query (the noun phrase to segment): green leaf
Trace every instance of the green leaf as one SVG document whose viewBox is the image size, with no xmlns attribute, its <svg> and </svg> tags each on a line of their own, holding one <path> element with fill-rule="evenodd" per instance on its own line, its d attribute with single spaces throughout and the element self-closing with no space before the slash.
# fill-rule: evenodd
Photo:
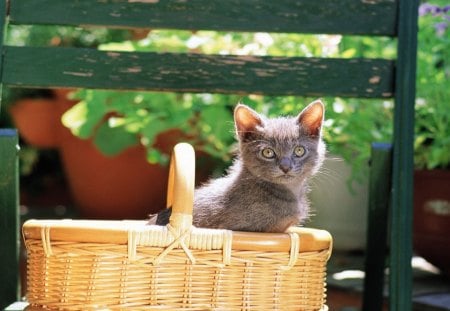
<svg viewBox="0 0 450 311">
<path fill-rule="evenodd" d="M 86 101 L 81 101 L 75 105 L 64 113 L 61 119 L 62 124 L 70 130 L 74 135 L 79 137 L 85 139 L 92 137 L 96 126 L 101 121 L 105 114 L 99 109 L 91 109 Z"/>
<path fill-rule="evenodd" d="M 147 151 L 147 161 L 152 164 L 159 164 L 164 166 L 168 165 L 169 161 L 169 156 L 160 152 L 159 150 L 152 148 L 148 148 Z"/>
<path fill-rule="evenodd" d="M 356 50 L 355 48 L 352 48 L 348 49 L 342 52 L 341 55 L 344 58 L 351 58 L 355 56 L 356 54 Z"/>
<path fill-rule="evenodd" d="M 109 156 L 113 156 L 118 154 L 127 148 L 134 146 L 139 143 L 137 136 L 126 131 L 121 127 L 110 127 L 106 121 L 98 129 L 94 138 L 94 143 L 102 153 Z"/>
<path fill-rule="evenodd" d="M 149 146 L 151 146 L 155 141 L 156 136 L 161 133 L 171 128 L 171 125 L 164 121 L 160 119 L 154 118 L 152 118 L 143 129 L 141 133 L 143 136 L 140 140 L 144 142 L 144 145 Z"/>
</svg>

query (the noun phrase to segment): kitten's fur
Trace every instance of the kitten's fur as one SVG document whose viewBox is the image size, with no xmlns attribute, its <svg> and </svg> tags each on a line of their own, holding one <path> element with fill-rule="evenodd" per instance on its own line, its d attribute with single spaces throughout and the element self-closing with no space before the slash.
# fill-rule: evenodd
<svg viewBox="0 0 450 311">
<path fill-rule="evenodd" d="M 308 179 L 319 170 L 325 155 L 325 146 L 321 139 L 321 129 L 324 113 L 324 106 L 319 100 L 308 105 L 297 117 L 270 119 L 260 115 L 247 106 L 240 104 L 235 108 L 234 115 L 236 132 L 239 143 L 239 155 L 226 176 L 211 181 L 194 192 L 193 224 L 198 227 L 222 228 L 240 231 L 271 232 L 283 232 L 290 226 L 301 223 L 308 215 L 309 206 L 306 196 L 308 189 Z M 166 224 L 170 215 L 170 208 L 158 215 L 157 224 Z"/>
</svg>

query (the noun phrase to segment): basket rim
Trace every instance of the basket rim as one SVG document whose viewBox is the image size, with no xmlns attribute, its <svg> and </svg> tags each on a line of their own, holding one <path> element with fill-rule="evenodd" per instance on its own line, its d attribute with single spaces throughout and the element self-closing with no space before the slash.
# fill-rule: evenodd
<svg viewBox="0 0 450 311">
<path fill-rule="evenodd" d="M 25 222 L 22 229 L 24 240 L 41 239 L 42 229 L 49 228 L 49 237 L 51 241 L 59 241 L 89 243 L 120 244 L 127 245 L 130 231 L 150 229 L 156 225 L 148 225 L 148 222 L 144 220 L 74 220 L 70 219 L 56 220 L 38 220 L 32 219 Z M 332 244 L 332 238 L 329 232 L 318 229 L 299 227 L 291 227 L 287 233 L 269 233 L 249 232 L 231 231 L 232 235 L 232 249 L 246 251 L 269 251 L 289 252 L 291 248 L 291 240 L 289 232 L 293 232 L 298 233 L 300 241 L 299 252 L 311 252 L 327 250 L 331 248 Z M 224 230 L 220 229 L 207 229 L 210 230 Z"/>
</svg>

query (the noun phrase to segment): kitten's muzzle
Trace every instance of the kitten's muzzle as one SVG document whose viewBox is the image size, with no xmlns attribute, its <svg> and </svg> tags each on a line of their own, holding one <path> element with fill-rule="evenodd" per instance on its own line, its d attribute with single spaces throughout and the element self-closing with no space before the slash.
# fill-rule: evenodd
<svg viewBox="0 0 450 311">
<path fill-rule="evenodd" d="M 290 158 L 286 157 L 285 157 L 281 159 L 279 163 L 279 167 L 286 175 L 292 168 L 292 162 Z"/>
</svg>

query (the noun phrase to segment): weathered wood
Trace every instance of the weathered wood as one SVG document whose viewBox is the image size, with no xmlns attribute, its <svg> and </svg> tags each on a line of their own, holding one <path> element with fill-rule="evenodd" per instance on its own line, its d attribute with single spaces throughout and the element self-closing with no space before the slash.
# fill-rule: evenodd
<svg viewBox="0 0 450 311">
<path fill-rule="evenodd" d="M 1 230 L 0 237 L 0 309 L 2 310 L 8 305 L 18 299 L 20 290 L 19 277 L 19 220 L 18 189 L 18 168 L 17 147 L 18 143 L 17 132 L 14 130 L 0 129 L 0 226 Z M 0 50 L 3 46 L 3 39 L 6 14 L 6 1 L 0 1 Z M 1 83 L 3 68 L 3 53 L 0 53 L 0 81 Z M 0 113 L 1 113 L 2 85 L 0 82 Z"/>
<path fill-rule="evenodd" d="M 395 35 L 396 30 L 397 0 L 329 0 L 325 1 L 309 0 L 249 0 L 245 1 L 235 0 L 220 1 L 216 0 L 204 1 L 194 0 L 45 0 L 12 0 L 10 14 L 12 23 L 88 25 L 158 28 L 202 30 L 253 31 L 311 33 L 333 33 L 346 34 Z"/>
<path fill-rule="evenodd" d="M 183 92 L 240 93 L 260 93 L 278 95 L 296 95 L 319 96 L 332 95 L 348 97 L 391 97 L 393 93 L 393 61 L 377 59 L 335 59 L 268 57 L 247 56 L 156 53 L 107 52 L 89 49 L 32 47 L 7 47 L 5 55 L 4 82 L 10 85 L 40 87 L 64 87 L 69 86 L 91 88 L 168 91 Z"/>
<path fill-rule="evenodd" d="M 6 129 L 0 129 L 0 226 L 1 230 L 0 239 L 0 273 L 1 277 L 0 288 L 0 309 L 3 310 L 6 306 L 15 301 L 19 298 L 19 249 L 20 245 L 19 234 L 19 213 L 18 190 L 18 159 L 17 154 L 18 138 L 16 130 Z"/>
<path fill-rule="evenodd" d="M 396 298 L 390 300 L 390 311 L 412 310 L 412 273 L 411 260 L 413 252 L 412 248 L 413 188 L 413 173 L 414 161 L 413 157 L 415 97 L 417 39 L 418 0 L 401 0 L 399 6 L 399 31 L 397 61 L 397 71 L 395 83 L 394 132 L 393 183 L 393 200 L 391 212 L 391 227 L 390 244 L 391 248 L 390 265 L 390 297 Z"/>
<path fill-rule="evenodd" d="M 392 169 L 392 144 L 372 143 L 369 183 L 368 212 L 367 223 L 368 223 L 367 234 L 367 239 L 365 259 L 365 276 L 364 281 L 363 304 L 362 310 L 367 311 L 378 311 L 382 310 L 383 302 L 384 275 L 387 253 L 387 242 L 388 222 L 389 206 L 391 203 L 392 187 L 391 183 Z"/>
<path fill-rule="evenodd" d="M 6 17 L 6 12 L 7 10 L 6 5 L 6 1 L 1 1 L 0 6 L 0 49 L 3 50 L 4 40 Z M 0 112 L 1 114 L 2 104 L 2 89 L 3 91 L 1 80 L 2 82 L 3 66 L 3 53 L 0 53 Z"/>
</svg>

